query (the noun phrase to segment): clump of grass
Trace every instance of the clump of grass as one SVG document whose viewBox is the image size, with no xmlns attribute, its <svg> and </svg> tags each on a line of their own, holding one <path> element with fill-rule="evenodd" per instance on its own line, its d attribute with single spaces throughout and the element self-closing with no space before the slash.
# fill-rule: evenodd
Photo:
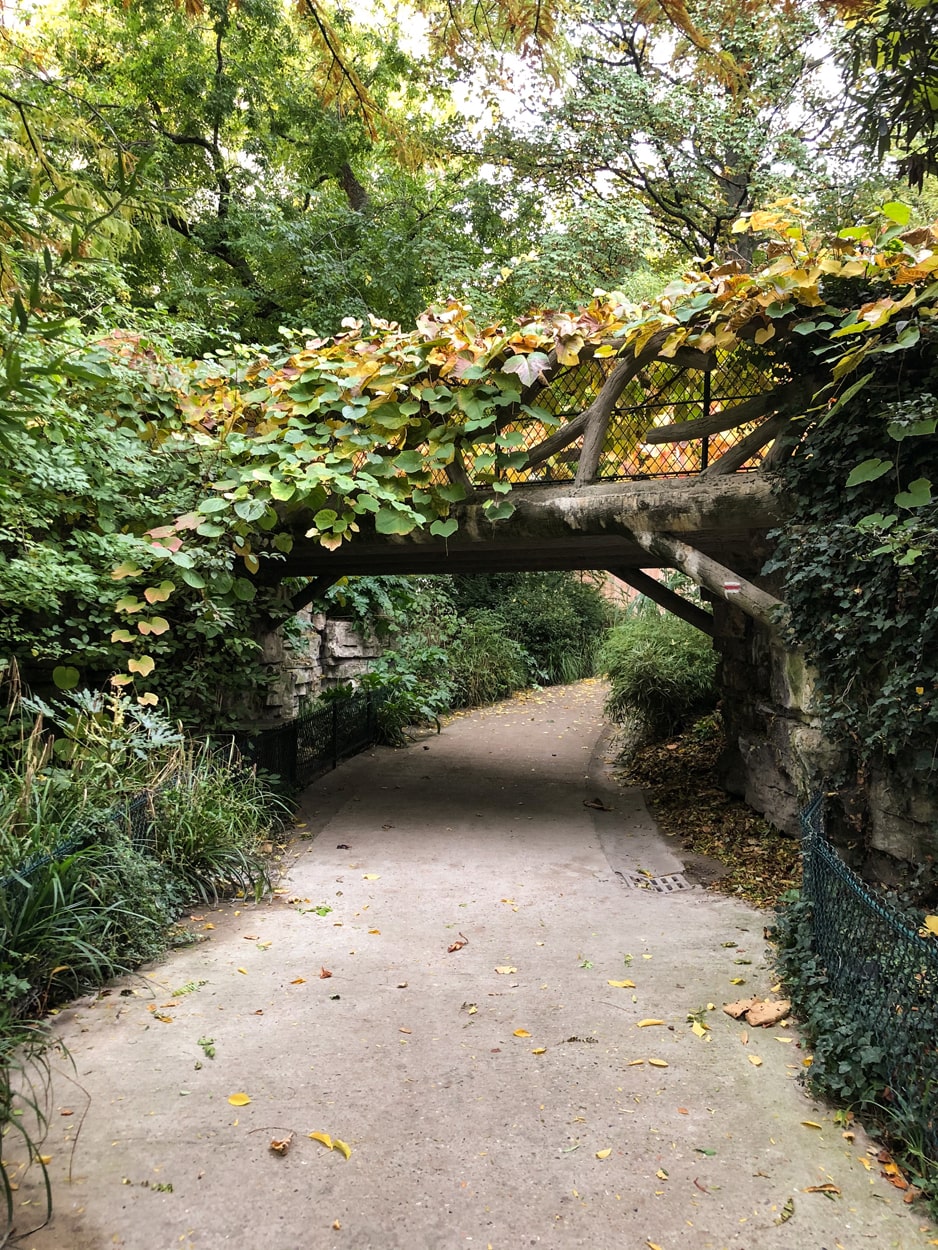
<svg viewBox="0 0 938 1250">
<path fill-rule="evenodd" d="M 152 853 L 190 895 L 208 903 L 229 892 L 259 897 L 270 884 L 269 871 L 259 847 L 281 827 L 288 810 L 286 802 L 272 795 L 254 772 L 239 767 L 233 755 L 219 756 L 206 744 L 191 744 L 173 754 L 162 783 L 152 792 Z"/>
<path fill-rule="evenodd" d="M 659 737 L 672 734 L 696 717 L 715 706 L 718 695 L 715 680 L 717 659 L 708 636 L 671 614 L 652 611 L 631 616 L 610 631 L 602 650 L 601 662 L 610 680 L 610 692 L 606 704 L 606 714 L 616 723 L 627 723 L 637 716 L 647 728 L 648 736 Z"/>
</svg>

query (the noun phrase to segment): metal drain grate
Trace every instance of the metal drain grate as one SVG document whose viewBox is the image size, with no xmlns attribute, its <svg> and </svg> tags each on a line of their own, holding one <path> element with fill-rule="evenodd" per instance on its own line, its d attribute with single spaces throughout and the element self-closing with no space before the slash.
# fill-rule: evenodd
<svg viewBox="0 0 938 1250">
<path fill-rule="evenodd" d="M 630 888 L 650 890 L 661 893 L 669 893 L 694 889 L 692 885 L 681 873 L 666 874 L 658 876 L 647 876 L 641 873 L 617 871 L 616 875 Z"/>
</svg>

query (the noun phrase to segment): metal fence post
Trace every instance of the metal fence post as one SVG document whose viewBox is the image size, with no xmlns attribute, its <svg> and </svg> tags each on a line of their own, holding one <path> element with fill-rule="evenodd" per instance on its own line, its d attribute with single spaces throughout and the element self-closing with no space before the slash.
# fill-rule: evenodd
<svg viewBox="0 0 938 1250">
<path fill-rule="evenodd" d="M 711 369 L 705 369 L 703 377 L 702 416 L 705 421 L 710 415 L 711 389 Z M 701 452 L 700 467 L 702 472 L 708 467 L 709 457 L 709 436 L 705 434 L 701 440 Z"/>
</svg>

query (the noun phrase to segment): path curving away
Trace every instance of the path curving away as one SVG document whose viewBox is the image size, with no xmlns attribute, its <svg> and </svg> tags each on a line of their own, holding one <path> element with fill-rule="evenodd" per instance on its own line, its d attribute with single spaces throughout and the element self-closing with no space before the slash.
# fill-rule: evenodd
<svg viewBox="0 0 938 1250">
<path fill-rule="evenodd" d="M 682 867 L 634 792 L 618 793 L 603 760 L 600 684 L 589 682 L 526 696 L 454 719 L 443 732 L 403 751 L 376 749 L 348 763 L 307 791 L 288 878 L 272 901 L 195 913 L 206 941 L 60 1013 L 56 1021 L 91 1104 L 64 1077 L 56 1080 L 49 1144 L 58 1202 L 52 1225 L 19 1243 L 32 1250 L 451 1250 L 736 1248 L 748 1250 L 907 1250 L 937 1243 L 921 1207 L 909 1207 L 883 1178 L 862 1132 L 848 1142 L 831 1114 L 806 1098 L 796 1080 L 804 1058 L 793 1029 L 745 1030 L 718 1009 L 726 1000 L 770 989 L 761 912 L 697 888 L 668 895 L 626 887 L 620 872 L 674 873 Z M 17 1194 L 22 1229 L 39 1199 L 27 1176 Z M 352 1148 L 348 1160 L 307 1135 L 326 1132 Z M 709 1030 L 699 1039 L 687 1017 L 701 1009 Z M 804 1191 L 833 1183 L 839 1195 Z"/>
</svg>

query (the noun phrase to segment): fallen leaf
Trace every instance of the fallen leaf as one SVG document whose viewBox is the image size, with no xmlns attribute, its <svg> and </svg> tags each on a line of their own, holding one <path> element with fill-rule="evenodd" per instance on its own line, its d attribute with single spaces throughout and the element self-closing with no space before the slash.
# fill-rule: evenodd
<svg viewBox="0 0 938 1250">
<path fill-rule="evenodd" d="M 688 1115 L 689 1113 L 688 1109 L 683 1107 L 678 1107 L 677 1109 L 678 1113 L 684 1115 Z"/>
<path fill-rule="evenodd" d="M 534 1049 L 530 1052 L 535 1055 L 541 1055 L 546 1053 L 546 1048 L 542 1047 L 540 1048 Z"/>
<path fill-rule="evenodd" d="M 251 1098 L 245 1093 L 239 1092 L 228 1096 L 228 1102 L 233 1106 L 240 1107 L 248 1105 L 251 1101 Z"/>
<path fill-rule="evenodd" d="M 604 804 L 600 798 L 594 798 L 590 800 L 583 800 L 583 805 L 589 809 L 610 812 L 612 809 Z"/>
<path fill-rule="evenodd" d="M 321 1132 L 312 1132 L 308 1134 L 310 1139 L 320 1142 L 330 1150 L 334 1149 L 332 1137 L 327 1133 Z"/>
<path fill-rule="evenodd" d="M 173 1017 L 162 1014 L 157 1013 L 154 1018 L 162 1022 L 166 1023 L 170 1023 L 174 1022 Z"/>
<path fill-rule="evenodd" d="M 735 985 L 741 985 L 745 984 L 745 978 L 738 977 L 730 978 L 730 984 Z"/>
<path fill-rule="evenodd" d="M 804 1126 L 818 1130 L 823 1130 L 823 1125 L 817 1122 L 805 1120 L 800 1123 Z"/>
<path fill-rule="evenodd" d="M 337 1219 L 333 1221 L 332 1228 L 337 1231 L 341 1229 L 341 1222 Z"/>
<path fill-rule="evenodd" d="M 740 1042 L 744 1045 L 748 1045 L 749 1037 L 748 1031 L 743 1030 L 739 1037 Z"/>
<path fill-rule="evenodd" d="M 447 947 L 447 952 L 452 953 L 461 950 L 464 946 L 468 945 L 468 939 L 460 932 L 457 940 Z"/>
<path fill-rule="evenodd" d="M 669 1179 L 669 1175 L 665 1169 L 659 1168 L 656 1172 L 656 1177 L 661 1180 L 665 1180 Z"/>
<path fill-rule="evenodd" d="M 728 1004 L 724 1004 L 723 1011 L 734 1019 L 739 1019 L 762 1000 L 755 997 L 741 1000 Z"/>
<path fill-rule="evenodd" d="M 636 984 L 630 980 L 608 980 L 607 984 L 612 987 L 617 988 L 636 988 Z"/>
<path fill-rule="evenodd" d="M 320 979 L 326 979 L 332 977 L 332 972 L 323 966 L 319 975 Z"/>
<path fill-rule="evenodd" d="M 762 1065 L 762 1060 L 758 1055 L 750 1054 L 746 1056 L 748 1060 L 752 1065 L 757 1067 Z"/>
<path fill-rule="evenodd" d="M 498 966 L 494 969 L 496 973 L 502 975 L 509 975 L 514 974 L 518 971 L 515 967 L 509 966 Z"/>
<path fill-rule="evenodd" d="M 380 874 L 364 874 L 363 877 L 364 880 L 373 881 L 380 879 Z"/>
<path fill-rule="evenodd" d="M 213 930 L 215 927 L 214 923 L 208 922 L 203 927 L 207 930 Z"/>
<path fill-rule="evenodd" d="M 638 1059 L 635 1059 L 629 1062 L 627 1066 L 638 1066 L 643 1065 L 645 1061 L 642 1057 Z"/>
<path fill-rule="evenodd" d="M 861 1156 L 857 1159 L 861 1164 L 867 1171 L 871 1170 L 872 1166 L 871 1162 L 869 1158 L 865 1156 Z"/>
<path fill-rule="evenodd" d="M 769 1027 L 779 1023 L 790 1014 L 791 1005 L 789 1000 L 778 1000 L 771 1002 L 763 1002 L 752 1007 L 746 1014 L 746 1020 L 752 1026 Z"/>
<path fill-rule="evenodd" d="M 257 943 L 257 949 L 264 951 L 265 950 L 269 949 L 272 944 L 270 940 L 266 941 Z"/>
<path fill-rule="evenodd" d="M 651 1065 L 660 1068 L 666 1068 L 669 1066 L 668 1062 L 658 1058 L 650 1058 L 647 1062 Z"/>
<path fill-rule="evenodd" d="M 73 1115 L 74 1111 L 72 1109 L 68 1109 L 62 1108 L 64 1109 L 60 1109 L 60 1115 L 66 1117 Z"/>
<path fill-rule="evenodd" d="M 664 1021 L 660 1019 L 651 1018 L 647 1018 L 637 1022 L 636 1027 L 642 1028 L 646 1027 L 663 1025 Z"/>
<path fill-rule="evenodd" d="M 347 1161 L 352 1153 L 351 1147 L 343 1141 L 339 1139 L 334 1139 L 333 1144 L 334 1149 L 340 1152 Z"/>
<path fill-rule="evenodd" d="M 412 1029 L 403 1026 L 399 1028 L 399 1032 L 404 1034 L 408 1034 L 408 1035 L 412 1034 Z"/>
<path fill-rule="evenodd" d="M 287 1153 L 292 1143 L 293 1137 L 292 1133 L 282 1139 L 271 1139 L 269 1145 L 269 1149 L 273 1152 L 283 1156 Z"/>
<path fill-rule="evenodd" d="M 375 929 L 371 929 L 367 932 L 372 935 L 380 935 L 381 930 L 376 928 Z"/>
<path fill-rule="evenodd" d="M 934 935 L 938 935 L 938 916 L 934 915 L 927 915 L 924 919 L 924 928 L 930 933 Z"/>
<path fill-rule="evenodd" d="M 606 1148 L 596 1152 L 595 1157 L 598 1159 L 603 1160 L 609 1157 L 612 1152 L 612 1148 Z"/>
<path fill-rule="evenodd" d="M 530 1037 L 531 1035 L 529 1031 L 522 1028 L 520 1028 L 515 1030 L 513 1035 L 517 1037 Z"/>
<path fill-rule="evenodd" d="M 695 1152 L 710 1157 L 715 1156 L 717 1152 L 715 1149 L 707 1148 L 694 1148 Z"/>
<path fill-rule="evenodd" d="M 789 1197 L 778 1217 L 776 1217 L 775 1222 L 778 1225 L 782 1224 L 791 1219 L 794 1213 L 794 1202 L 793 1197 Z"/>
<path fill-rule="evenodd" d="M 289 983 L 294 985 L 306 983 L 305 978 L 301 977 L 297 977 Z"/>
<path fill-rule="evenodd" d="M 650 1250 L 662 1250 L 662 1247 L 656 1243 L 650 1242 L 652 1241 L 647 1241 L 646 1244 Z"/>
<path fill-rule="evenodd" d="M 820 1193 L 830 1195 L 841 1195 L 841 1190 L 835 1185 L 830 1182 L 815 1186 L 805 1187 L 802 1192 L 809 1193 Z"/>
<path fill-rule="evenodd" d="M 243 967 L 239 967 L 236 969 L 240 974 L 247 975 L 247 969 Z"/>
<path fill-rule="evenodd" d="M 705 1038 L 709 1028 L 701 1022 L 695 1020 L 692 1024 L 692 1032 L 700 1038 Z"/>
<path fill-rule="evenodd" d="M 243 935 L 243 940 L 256 941 L 259 939 L 259 935 Z"/>
</svg>

